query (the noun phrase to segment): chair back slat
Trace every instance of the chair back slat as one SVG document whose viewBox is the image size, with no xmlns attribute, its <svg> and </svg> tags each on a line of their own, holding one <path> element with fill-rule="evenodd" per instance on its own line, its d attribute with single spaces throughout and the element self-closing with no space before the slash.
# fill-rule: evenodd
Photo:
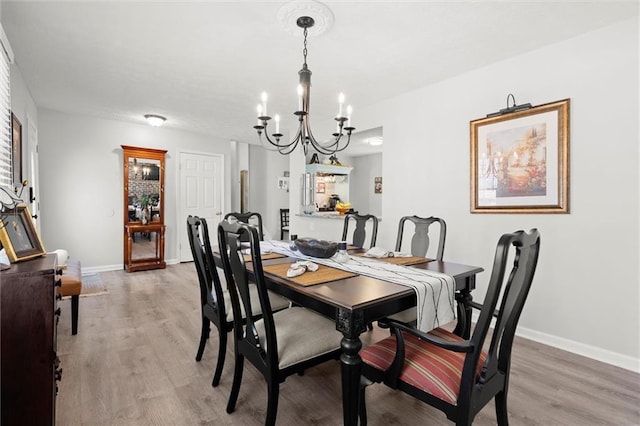
<svg viewBox="0 0 640 426">
<path fill-rule="evenodd" d="M 369 248 L 374 247 L 377 239 L 378 220 L 376 216 L 369 214 L 362 215 L 355 213 L 350 213 L 345 216 L 342 237 L 342 241 L 347 241 L 349 224 L 350 221 L 355 221 L 356 225 L 352 238 L 352 245 L 359 247 L 364 247 L 366 236 L 366 225 L 368 221 L 372 221 L 372 230 Z"/>
<path fill-rule="evenodd" d="M 264 240 L 263 226 L 262 217 L 260 213 L 254 212 L 247 212 L 243 213 L 239 212 L 230 212 L 225 215 L 224 218 L 226 220 L 233 216 L 237 221 L 254 226 L 257 226 L 259 238 L 261 241 Z M 248 235 L 243 235 L 243 242 L 247 242 Z"/>
<path fill-rule="evenodd" d="M 289 209 L 280 209 L 281 225 L 282 226 L 289 226 Z"/>
<path fill-rule="evenodd" d="M 402 244 L 405 231 L 405 225 L 407 221 L 413 223 L 414 227 L 414 233 L 411 240 L 411 252 L 412 256 L 422 257 L 426 257 L 430 246 L 430 238 L 429 234 L 430 226 L 435 223 L 439 223 L 439 237 L 435 261 L 436 260 L 442 261 L 443 257 L 446 234 L 446 224 L 444 220 L 433 216 L 426 218 L 422 218 L 414 215 L 402 217 L 399 222 L 398 232 L 396 242 L 395 251 L 402 251 Z"/>
<path fill-rule="evenodd" d="M 213 308 L 217 318 L 218 324 L 222 324 L 226 317 L 223 294 L 223 288 L 213 260 L 213 253 L 211 247 L 206 219 L 195 216 L 189 216 L 187 219 L 187 229 L 191 251 L 199 280 L 201 303 L 203 307 L 208 304 Z"/>
<path fill-rule="evenodd" d="M 234 223 L 225 220 L 220 223 L 218 230 L 219 248 L 231 299 L 231 304 L 234 311 L 234 331 L 237 344 L 243 345 L 244 351 L 248 351 L 254 363 L 260 360 L 264 366 L 277 365 L 277 345 L 275 335 L 275 328 L 271 306 L 267 291 L 260 253 L 260 238 L 255 227 L 239 221 Z M 246 320 L 243 324 L 240 303 L 246 312 L 256 312 L 251 306 L 259 304 L 261 309 L 264 324 L 266 347 L 261 344 L 255 324 L 256 319 L 251 315 L 246 315 Z M 250 253 L 252 273 L 247 269 L 249 263 L 244 260 L 243 249 L 245 254 L 248 244 Z M 252 300 L 250 286 L 256 286 L 257 300 Z"/>
<path fill-rule="evenodd" d="M 470 398 L 475 370 L 497 306 L 497 317 L 488 348 L 485 362 L 479 382 L 486 383 L 498 374 L 503 375 L 508 379 L 512 346 L 517 324 L 527 298 L 536 269 L 540 244 L 540 233 L 534 228 L 528 233 L 521 231 L 503 235 L 500 239 L 495 254 L 492 272 L 480 315 L 471 339 L 475 350 L 466 357 L 461 382 L 465 387 L 461 387 L 460 399 Z M 513 257 L 513 263 L 510 271 L 506 270 L 509 266 L 510 251 Z"/>
<path fill-rule="evenodd" d="M 289 210 L 290 209 L 286 208 L 284 209 L 280 209 L 280 223 L 281 237 L 280 235 L 281 240 L 284 239 L 284 234 L 285 232 L 289 232 Z"/>
</svg>

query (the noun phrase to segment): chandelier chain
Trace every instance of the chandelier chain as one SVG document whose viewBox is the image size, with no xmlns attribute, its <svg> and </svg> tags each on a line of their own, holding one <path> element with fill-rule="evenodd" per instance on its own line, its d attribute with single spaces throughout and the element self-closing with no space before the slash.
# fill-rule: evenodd
<svg viewBox="0 0 640 426">
<path fill-rule="evenodd" d="M 304 63 L 306 66 L 307 50 L 307 35 L 308 31 L 307 28 L 304 28 L 303 35 L 304 33 L 304 40 L 303 47 L 304 45 L 303 51 Z"/>
</svg>

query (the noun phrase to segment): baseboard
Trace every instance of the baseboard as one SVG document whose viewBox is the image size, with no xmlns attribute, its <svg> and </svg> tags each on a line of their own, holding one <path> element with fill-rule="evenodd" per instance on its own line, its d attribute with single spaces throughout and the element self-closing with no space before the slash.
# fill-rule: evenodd
<svg viewBox="0 0 640 426">
<path fill-rule="evenodd" d="M 84 267 L 84 265 L 81 269 L 82 271 L 82 275 L 86 275 L 93 274 L 101 272 L 113 271 L 120 270 L 124 270 L 124 265 L 122 264 L 116 264 L 112 265 L 106 265 L 91 267 Z"/>
<path fill-rule="evenodd" d="M 552 335 L 523 327 L 518 327 L 516 333 L 518 336 L 583 356 L 602 362 L 626 369 L 640 374 L 640 359 L 635 358 L 605 349 Z"/>
<path fill-rule="evenodd" d="M 517 336 L 569 352 L 635 372 L 640 374 L 640 359 L 601 348 L 545 333 L 523 327 L 519 327 L 515 330 Z M 472 321 L 476 322 L 479 316 L 475 311 L 472 317 Z"/>
<path fill-rule="evenodd" d="M 124 270 L 124 264 L 117 264 L 113 265 L 106 265 L 91 267 L 82 267 L 82 274 L 85 275 L 93 274 L 101 272 L 113 271 L 120 270 Z M 168 265 L 174 265 L 180 263 L 178 259 L 171 259 L 164 262 Z"/>
</svg>

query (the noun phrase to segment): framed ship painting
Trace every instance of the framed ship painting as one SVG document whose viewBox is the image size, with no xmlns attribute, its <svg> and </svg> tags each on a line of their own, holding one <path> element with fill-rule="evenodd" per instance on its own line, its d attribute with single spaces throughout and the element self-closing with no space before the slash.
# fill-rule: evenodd
<svg viewBox="0 0 640 426">
<path fill-rule="evenodd" d="M 470 121 L 471 157 L 471 213 L 568 213 L 569 177 L 569 98 L 513 113 Z"/>
</svg>

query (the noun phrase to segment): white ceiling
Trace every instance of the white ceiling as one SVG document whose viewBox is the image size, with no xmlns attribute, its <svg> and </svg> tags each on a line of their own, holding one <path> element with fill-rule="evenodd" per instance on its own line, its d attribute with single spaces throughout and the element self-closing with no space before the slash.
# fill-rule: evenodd
<svg viewBox="0 0 640 426">
<path fill-rule="evenodd" d="M 37 106 L 65 112 L 142 123 L 145 112 L 163 115 L 168 119 L 165 126 L 255 144 L 255 108 L 264 89 L 270 94 L 269 114 L 280 112 L 284 128 L 296 126 L 292 112 L 297 108 L 295 90 L 302 61 L 302 34 L 292 35 L 282 28 L 276 17 L 285 2 L 263 1 L 133 2 L 3 1 L 0 6 L 2 24 L 14 50 L 16 61 Z M 307 62 L 312 71 L 311 116 L 316 124 L 337 113 L 337 94 L 342 91 L 353 106 L 356 127 L 358 108 L 486 65 L 552 43 L 638 15 L 638 1 L 535 1 L 393 1 L 326 1 L 335 18 L 334 26 L 322 35 L 309 37 Z M 319 139 L 322 132 L 330 133 L 333 129 L 313 129 Z"/>
</svg>

